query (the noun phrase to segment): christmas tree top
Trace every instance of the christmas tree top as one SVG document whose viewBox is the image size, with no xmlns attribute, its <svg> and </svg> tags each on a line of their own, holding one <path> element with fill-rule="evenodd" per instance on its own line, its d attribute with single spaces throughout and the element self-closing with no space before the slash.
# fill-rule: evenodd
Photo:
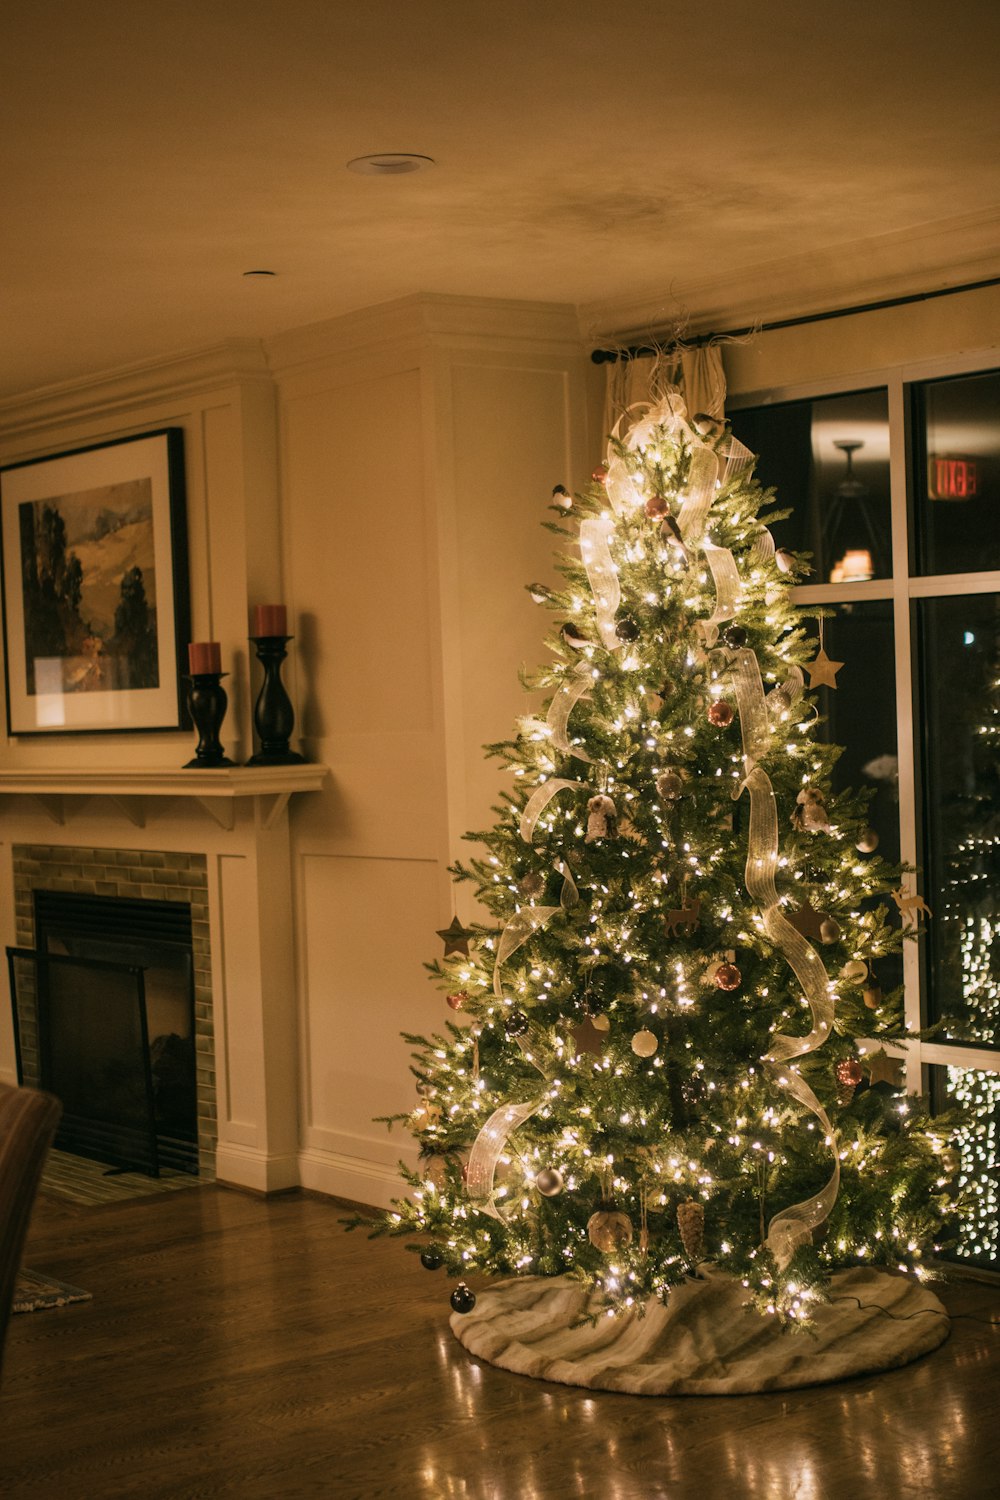
<svg viewBox="0 0 1000 1500">
<path fill-rule="evenodd" d="M 553 660 L 525 684 L 545 695 L 541 710 L 520 720 L 515 738 L 492 748 L 512 780 L 493 828 L 471 835 L 487 852 L 455 868 L 493 920 L 444 928 L 445 958 L 431 966 L 457 1016 L 438 1037 L 412 1037 L 420 1104 L 404 1121 L 419 1140 L 425 1171 L 406 1174 L 412 1190 L 378 1229 L 422 1236 L 423 1263 L 451 1271 L 583 1277 L 611 1309 L 660 1298 L 706 1263 L 740 1278 L 766 1310 L 799 1319 L 833 1267 L 866 1261 L 917 1269 L 948 1208 L 940 1139 L 915 1100 L 903 1098 L 880 1042 L 901 1035 L 901 995 L 879 995 L 870 966 L 902 942 L 884 901 L 901 879 L 877 854 L 863 794 L 831 792 L 830 774 L 838 752 L 816 740 L 816 707 L 802 674 L 815 648 L 789 595 L 800 560 L 774 551 L 749 453 L 718 421 L 690 418 L 674 391 L 609 445 L 607 464 L 576 500 L 557 487 L 554 529 L 568 539 L 561 590 L 530 586 L 559 622 L 547 641 Z M 810 687 L 836 676 L 823 651 L 810 668 Z"/>
</svg>

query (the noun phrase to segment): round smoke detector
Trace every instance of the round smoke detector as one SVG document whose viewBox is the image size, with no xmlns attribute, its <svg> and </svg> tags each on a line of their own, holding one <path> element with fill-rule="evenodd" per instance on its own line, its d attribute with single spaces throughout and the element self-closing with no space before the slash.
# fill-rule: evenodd
<svg viewBox="0 0 1000 1500">
<path fill-rule="evenodd" d="M 357 173 L 367 175 L 397 175 L 419 171 L 434 165 L 434 160 L 428 156 L 410 153 L 393 152 L 363 156 L 353 159 L 347 163 L 347 168 Z"/>
</svg>

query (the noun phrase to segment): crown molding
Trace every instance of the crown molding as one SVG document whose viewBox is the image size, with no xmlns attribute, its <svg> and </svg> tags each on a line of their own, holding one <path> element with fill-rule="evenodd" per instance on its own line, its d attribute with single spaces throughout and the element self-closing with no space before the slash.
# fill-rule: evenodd
<svg viewBox="0 0 1000 1500">
<path fill-rule="evenodd" d="M 276 376 L 305 370 L 312 366 L 389 355 L 398 361 L 401 355 L 414 360 L 428 350 L 488 350 L 517 354 L 549 354 L 562 358 L 584 353 L 575 307 L 565 304 L 463 297 L 439 294 L 417 294 L 290 330 L 268 339 L 265 346 L 270 366 Z"/>
<path fill-rule="evenodd" d="M 238 338 L 202 350 L 186 351 L 135 363 L 0 399 L 0 442 L 20 438 L 77 421 L 122 414 L 166 398 L 172 402 L 230 386 L 271 379 L 261 341 Z"/>
<path fill-rule="evenodd" d="M 1000 275 L 1000 208 L 992 207 L 975 213 L 732 270 L 716 277 L 670 284 L 669 291 L 655 296 L 586 304 L 578 308 L 580 324 L 589 342 L 635 342 L 682 320 L 693 333 L 740 327 L 827 312 L 861 303 L 929 292 Z"/>
</svg>

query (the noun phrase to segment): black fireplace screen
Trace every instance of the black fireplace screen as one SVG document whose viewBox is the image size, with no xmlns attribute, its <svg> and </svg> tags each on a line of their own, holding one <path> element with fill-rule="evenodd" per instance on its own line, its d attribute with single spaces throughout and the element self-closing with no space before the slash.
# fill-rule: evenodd
<svg viewBox="0 0 1000 1500">
<path fill-rule="evenodd" d="M 197 1117 L 190 909 L 181 904 L 36 891 L 36 950 L 8 948 L 19 1081 L 49 1090 L 61 1100 L 64 1110 L 56 1146 L 116 1166 L 158 1175 L 162 1165 L 197 1173 Z"/>
</svg>

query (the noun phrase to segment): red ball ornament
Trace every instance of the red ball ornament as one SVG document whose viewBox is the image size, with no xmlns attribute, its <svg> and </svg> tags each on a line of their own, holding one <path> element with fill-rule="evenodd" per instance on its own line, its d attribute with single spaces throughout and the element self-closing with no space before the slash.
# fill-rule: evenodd
<svg viewBox="0 0 1000 1500">
<path fill-rule="evenodd" d="M 603 465 L 599 465 L 592 471 L 592 477 L 593 481 L 599 484 L 605 483 L 608 475 L 608 469 Z"/>
<path fill-rule="evenodd" d="M 733 963 L 723 963 L 716 969 L 714 979 L 716 986 L 720 989 L 726 991 L 735 991 L 740 985 L 742 978 L 741 972 Z"/>
<path fill-rule="evenodd" d="M 842 1086 L 855 1087 L 863 1080 L 863 1071 L 861 1065 L 854 1059 L 846 1059 L 837 1063 L 835 1070 L 837 1080 Z"/>
<path fill-rule="evenodd" d="M 722 699 L 711 704 L 708 710 L 708 717 L 710 722 L 717 727 L 728 727 L 734 719 L 734 710 L 731 704 Z"/>
<path fill-rule="evenodd" d="M 455 1011 L 461 1010 L 469 997 L 467 992 L 460 991 L 446 995 L 446 1002 L 451 1009 Z"/>
<path fill-rule="evenodd" d="M 661 520 L 668 512 L 668 502 L 664 496 L 656 494 L 645 501 L 645 515 L 651 519 Z"/>
</svg>

